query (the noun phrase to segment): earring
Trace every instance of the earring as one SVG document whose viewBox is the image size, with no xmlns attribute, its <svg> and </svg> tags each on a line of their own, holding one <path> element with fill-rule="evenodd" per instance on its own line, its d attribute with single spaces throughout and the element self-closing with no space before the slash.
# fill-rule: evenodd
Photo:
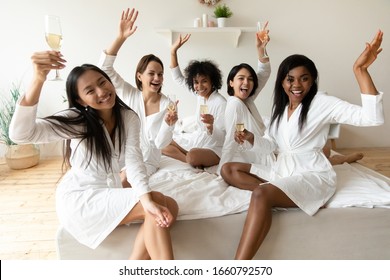
<svg viewBox="0 0 390 280">
<path fill-rule="evenodd" d="M 88 111 L 88 106 L 86 106 L 85 109 L 85 111 Z"/>
</svg>

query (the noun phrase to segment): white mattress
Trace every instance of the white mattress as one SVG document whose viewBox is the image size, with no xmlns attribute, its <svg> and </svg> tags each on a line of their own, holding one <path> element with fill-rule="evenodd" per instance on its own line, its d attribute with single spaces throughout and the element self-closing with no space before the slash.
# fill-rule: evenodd
<svg viewBox="0 0 390 280">
<path fill-rule="evenodd" d="M 390 179 L 358 164 L 334 166 L 338 176 L 337 192 L 325 207 L 312 217 L 299 210 L 275 211 L 271 229 L 255 258 L 260 259 L 390 259 Z M 151 178 L 151 187 L 169 195 L 176 199 L 180 207 L 179 220 L 171 230 L 175 256 L 178 259 L 233 259 L 245 218 L 250 196 L 250 192 L 227 186 L 225 182 L 215 175 L 197 170 L 186 164 L 164 157 L 162 169 Z M 118 227 L 95 251 L 80 244 L 61 227 L 56 238 L 59 259 L 126 259 L 130 254 L 138 224 Z"/>
<path fill-rule="evenodd" d="M 274 212 L 273 217 L 273 223 L 267 236 L 254 259 L 310 260 L 308 259 L 323 260 L 390 260 L 390 210 L 378 208 L 371 209 L 363 208 L 333 208 L 331 209 L 322 209 L 313 217 L 309 216 L 300 210 Z M 205 219 L 178 221 L 171 229 L 175 259 L 192 260 L 226 260 L 233 259 L 239 240 L 246 213 L 243 213 Z M 130 255 L 135 236 L 140 225 L 135 224 L 128 226 L 119 226 L 95 251 L 79 243 L 62 228 L 60 228 L 56 237 L 58 258 L 76 260 L 88 259 L 92 260 L 101 259 L 112 260 L 127 259 Z"/>
</svg>

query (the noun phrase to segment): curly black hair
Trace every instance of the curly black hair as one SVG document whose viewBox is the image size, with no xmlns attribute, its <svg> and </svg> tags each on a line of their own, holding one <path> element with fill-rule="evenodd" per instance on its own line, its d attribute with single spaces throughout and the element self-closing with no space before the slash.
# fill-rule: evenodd
<svg viewBox="0 0 390 280">
<path fill-rule="evenodd" d="M 212 85 L 212 90 L 219 90 L 222 86 L 222 74 L 216 63 L 212 61 L 208 60 L 198 61 L 200 60 L 192 60 L 185 69 L 184 72 L 186 84 L 190 90 L 195 91 L 194 86 L 194 78 L 198 75 L 203 75 L 209 77 L 211 81 Z"/>
</svg>

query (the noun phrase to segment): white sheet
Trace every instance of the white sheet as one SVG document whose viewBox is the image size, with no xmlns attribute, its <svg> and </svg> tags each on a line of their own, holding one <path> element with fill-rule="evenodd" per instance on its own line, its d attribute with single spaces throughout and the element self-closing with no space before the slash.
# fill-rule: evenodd
<svg viewBox="0 0 390 280">
<path fill-rule="evenodd" d="M 150 184 L 152 189 L 161 192 L 174 198 L 178 203 L 180 209 L 178 219 L 181 220 L 208 218 L 242 212 L 248 209 L 251 192 L 235 188 L 226 184 L 222 178 L 204 171 L 193 168 L 189 165 L 167 157 L 163 157 L 160 170 L 150 178 Z M 336 193 L 325 206 L 329 208 L 356 207 L 379 207 L 390 208 L 390 179 L 374 172 L 357 164 L 346 164 L 334 166 L 338 180 Z"/>
<path fill-rule="evenodd" d="M 331 208 L 354 207 L 365 207 L 369 208 L 378 207 L 390 208 L 390 179 L 380 175 L 381 174 L 371 175 L 372 174 L 376 174 L 372 171 L 368 172 L 370 170 L 361 166 L 359 167 L 358 163 L 353 163 L 352 165 L 345 163 L 346 164 L 333 166 L 337 174 L 337 186 L 335 195 L 327 202 L 326 207 Z"/>
<path fill-rule="evenodd" d="M 193 168 L 188 164 L 163 156 L 160 169 L 150 179 L 150 185 L 153 190 L 159 191 L 174 198 L 177 202 L 179 206 L 179 215 L 178 220 L 185 220 L 207 218 L 216 217 L 241 212 L 248 209 L 251 193 L 250 191 L 241 190 L 227 185 L 221 177 L 204 171 Z"/>
</svg>

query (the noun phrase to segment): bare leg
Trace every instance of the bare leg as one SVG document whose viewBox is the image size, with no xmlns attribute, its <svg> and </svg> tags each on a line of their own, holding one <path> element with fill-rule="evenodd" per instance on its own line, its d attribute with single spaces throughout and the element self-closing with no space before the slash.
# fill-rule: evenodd
<svg viewBox="0 0 390 280">
<path fill-rule="evenodd" d="M 230 162 L 224 164 L 221 169 L 221 175 L 225 182 L 231 185 L 241 189 L 248 190 L 252 191 L 259 186 L 259 184 L 265 181 L 255 175 L 250 173 L 251 164 L 245 163 L 234 162 Z"/>
<path fill-rule="evenodd" d="M 328 159 L 330 158 L 331 154 L 331 148 L 327 146 L 326 145 L 323 149 L 323 152 Z"/>
<path fill-rule="evenodd" d="M 352 163 L 358 161 L 356 160 L 361 160 L 364 156 L 364 154 L 359 152 L 355 152 L 347 155 L 334 155 L 328 158 L 331 164 L 333 165 L 337 165 L 347 163 Z"/>
<path fill-rule="evenodd" d="M 146 250 L 144 236 L 144 226 L 142 223 L 139 230 L 135 240 L 132 253 L 130 257 L 128 258 L 131 260 L 149 260 L 150 258 L 148 251 Z"/>
<path fill-rule="evenodd" d="M 139 202 L 130 212 L 120 224 L 126 224 L 135 220 L 144 219 L 144 222 L 137 235 L 130 259 L 173 259 L 173 252 L 169 228 L 164 228 L 157 226 L 154 217 L 148 213 L 144 212 L 142 205 Z M 153 201 L 167 207 L 176 219 L 178 212 L 178 207 L 176 202 L 172 198 L 164 196 L 163 194 L 156 192 L 152 192 Z"/>
<path fill-rule="evenodd" d="M 190 165 L 194 167 L 201 168 L 213 166 L 219 164 L 220 159 L 217 154 L 215 154 L 212 150 L 208 149 L 198 148 L 193 148 L 187 153 L 186 158 L 186 162 L 190 164 Z"/>
<path fill-rule="evenodd" d="M 252 259 L 260 247 L 270 229 L 272 221 L 272 208 L 277 206 L 282 207 L 296 207 L 295 203 L 290 200 L 287 195 L 278 188 L 270 184 L 265 184 L 254 189 L 252 193 L 251 200 L 238 248 L 236 254 L 235 259 L 243 260 L 246 259 Z"/>
<path fill-rule="evenodd" d="M 171 240 L 170 233 L 168 228 L 162 228 L 157 226 L 155 222 L 154 217 L 146 213 L 144 224 L 144 243 L 147 251 L 153 260 L 173 260 L 173 252 Z"/>
<path fill-rule="evenodd" d="M 162 154 L 169 157 L 176 159 L 183 162 L 187 162 L 186 159 L 186 157 L 187 151 L 185 150 L 176 143 L 177 142 L 172 141 L 168 146 L 162 149 Z"/>
</svg>

